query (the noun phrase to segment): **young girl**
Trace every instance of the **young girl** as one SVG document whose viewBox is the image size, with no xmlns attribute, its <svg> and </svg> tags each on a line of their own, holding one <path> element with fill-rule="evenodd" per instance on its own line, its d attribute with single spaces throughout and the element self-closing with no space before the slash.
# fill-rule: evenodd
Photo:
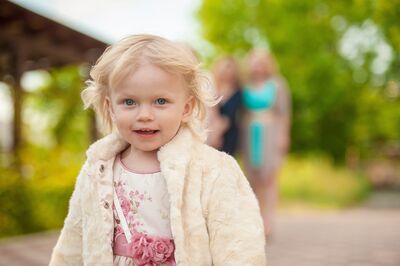
<svg viewBox="0 0 400 266">
<path fill-rule="evenodd" d="M 85 106 L 93 106 L 97 113 L 111 133 L 90 146 L 87 152 L 87 159 L 80 172 L 70 201 L 69 212 L 51 258 L 50 265 L 254 265 L 265 265 L 264 234 L 257 201 L 246 179 L 235 160 L 228 155 L 203 144 L 205 139 L 204 128 L 206 108 L 215 100 L 203 84 L 203 76 L 195 56 L 183 45 L 152 35 L 136 35 L 124 39 L 107 49 L 90 72 L 92 80 L 82 94 Z"/>
</svg>

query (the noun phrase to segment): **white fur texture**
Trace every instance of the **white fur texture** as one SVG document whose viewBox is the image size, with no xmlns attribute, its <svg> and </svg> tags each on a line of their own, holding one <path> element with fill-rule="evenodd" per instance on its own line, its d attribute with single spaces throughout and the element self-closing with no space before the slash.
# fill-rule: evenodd
<svg viewBox="0 0 400 266">
<path fill-rule="evenodd" d="M 166 181 L 170 199 L 170 211 L 171 227 L 175 243 L 175 258 L 178 265 L 200 266 L 207 265 L 249 265 L 262 266 L 266 265 L 264 232 L 258 204 L 249 184 L 235 160 L 230 156 L 214 149 L 198 141 L 188 129 L 181 129 L 175 138 L 159 150 L 158 156 L 161 166 L 161 171 Z M 114 132 L 93 144 L 87 151 L 87 160 L 78 176 L 74 191 L 69 204 L 69 211 L 59 238 L 52 255 L 50 265 L 113 265 L 112 243 L 113 233 L 113 221 L 112 204 L 113 194 L 112 169 L 115 156 L 128 145 Z"/>
</svg>

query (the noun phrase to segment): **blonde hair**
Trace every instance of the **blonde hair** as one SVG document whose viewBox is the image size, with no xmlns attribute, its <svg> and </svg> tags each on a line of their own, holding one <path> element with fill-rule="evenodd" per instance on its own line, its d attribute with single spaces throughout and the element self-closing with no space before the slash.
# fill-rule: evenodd
<svg viewBox="0 0 400 266">
<path fill-rule="evenodd" d="M 188 46 L 153 35 L 132 35 L 121 40 L 113 45 L 109 46 L 97 61 L 90 71 L 90 75 L 91 79 L 87 81 L 87 87 L 83 90 L 81 94 L 85 109 L 92 107 L 95 111 L 101 123 L 103 132 L 108 133 L 115 129 L 108 108 L 105 98 L 109 95 L 110 89 L 137 69 L 142 64 L 146 62 L 153 64 L 172 74 L 178 74 L 182 76 L 186 83 L 191 95 L 195 98 L 195 103 L 191 120 L 186 124 L 198 138 L 204 141 L 206 137 L 206 130 L 207 108 L 216 104 L 216 96 L 211 88 L 209 79 L 201 69 L 197 57 Z"/>
</svg>

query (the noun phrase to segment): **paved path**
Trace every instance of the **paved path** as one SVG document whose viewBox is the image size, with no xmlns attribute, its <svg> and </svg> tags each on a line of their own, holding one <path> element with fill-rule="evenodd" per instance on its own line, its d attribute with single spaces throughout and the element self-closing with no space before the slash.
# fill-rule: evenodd
<svg viewBox="0 0 400 266">
<path fill-rule="evenodd" d="M 57 240 L 59 234 L 58 230 L 53 232 L 49 232 L 30 235 L 6 239 L 0 241 L 0 266 L 41 266 L 48 265 L 49 259 L 50 259 L 51 251 Z"/>
<path fill-rule="evenodd" d="M 400 266 L 400 209 L 395 207 L 390 208 L 372 207 L 367 207 L 335 212 L 292 212 L 281 212 L 277 218 L 275 236 L 268 244 L 267 251 L 270 266 Z M 0 241 L 0 266 L 36 266 L 47 265 L 49 260 L 51 251 L 57 239 L 59 232 L 55 231 L 34 235 L 21 237 Z M 399 198 L 392 198 L 393 201 Z"/>
<path fill-rule="evenodd" d="M 400 266 L 400 210 L 396 209 L 372 209 L 357 209 L 332 213 L 299 213 L 281 214 L 277 221 L 275 234 L 267 248 L 267 253 L 269 261 L 268 266 L 394 266 Z"/>
</svg>

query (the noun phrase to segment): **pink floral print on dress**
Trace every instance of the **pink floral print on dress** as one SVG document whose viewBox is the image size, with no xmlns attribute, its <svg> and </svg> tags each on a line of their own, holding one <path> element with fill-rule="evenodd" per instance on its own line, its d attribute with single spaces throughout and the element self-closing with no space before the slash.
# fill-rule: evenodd
<svg viewBox="0 0 400 266">
<path fill-rule="evenodd" d="M 131 189 L 123 180 L 114 181 L 115 190 L 121 205 L 121 209 L 128 224 L 129 229 L 132 235 L 131 241 L 129 244 L 122 229 L 120 220 L 114 206 L 114 212 L 115 222 L 113 247 L 114 253 L 118 256 L 128 257 L 133 261 L 125 263 L 130 265 L 134 262 L 134 265 L 145 266 L 149 265 L 154 266 L 164 265 L 169 266 L 176 265 L 174 257 L 174 245 L 173 240 L 167 237 L 163 237 L 150 235 L 144 230 L 143 223 L 136 217 L 140 217 L 139 209 L 144 202 L 152 202 L 152 198 L 146 190 Z"/>
</svg>

